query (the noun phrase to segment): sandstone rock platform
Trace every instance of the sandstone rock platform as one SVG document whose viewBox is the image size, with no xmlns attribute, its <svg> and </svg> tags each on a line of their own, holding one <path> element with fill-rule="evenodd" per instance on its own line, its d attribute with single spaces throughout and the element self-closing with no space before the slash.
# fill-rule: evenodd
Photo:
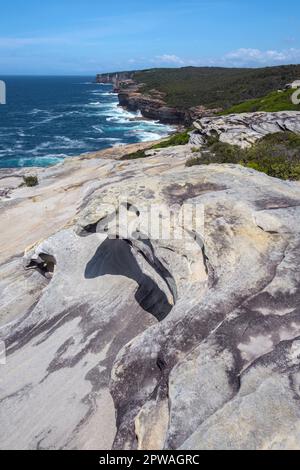
<svg viewBox="0 0 300 470">
<path fill-rule="evenodd" d="M 196 129 L 191 136 L 191 144 L 196 145 L 202 145 L 209 136 L 218 135 L 221 142 L 239 146 L 243 148 L 251 147 L 256 141 L 268 134 L 280 132 L 284 131 L 288 131 L 300 134 L 300 112 L 296 111 L 282 111 L 272 113 L 260 112 L 233 114 L 226 116 L 205 117 L 194 122 Z"/>
<path fill-rule="evenodd" d="M 158 150 L 146 159 L 131 161 L 118 160 L 128 149 L 115 149 L 89 158 L 71 159 L 57 167 L 37 171 L 41 185 L 34 188 L 18 188 L 12 174 L 3 175 L 0 184 L 10 192 L 1 198 L 1 254 L 0 277 L 1 339 L 5 342 L 7 354 L 6 365 L 0 365 L 0 448 L 5 449 L 260 449 L 300 449 L 300 183 L 285 182 L 237 165 L 215 165 L 186 168 L 184 163 L 192 156 L 192 145 Z M 115 213 L 106 208 L 116 207 L 125 195 L 132 227 L 136 228 L 150 204 L 162 208 L 162 221 L 170 208 L 176 217 L 185 204 L 199 208 L 199 232 L 186 225 L 183 229 L 189 239 L 152 237 L 140 238 L 131 233 L 125 238 L 108 238 L 105 229 L 113 230 Z M 172 223 L 173 230 L 181 229 L 180 224 Z"/>
</svg>

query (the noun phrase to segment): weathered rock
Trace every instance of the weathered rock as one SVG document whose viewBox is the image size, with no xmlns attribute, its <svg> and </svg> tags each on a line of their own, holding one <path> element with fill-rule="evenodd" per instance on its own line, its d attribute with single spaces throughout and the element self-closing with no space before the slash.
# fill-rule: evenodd
<svg viewBox="0 0 300 470">
<path fill-rule="evenodd" d="M 185 161 L 192 156 L 191 145 L 159 150 L 146 159 L 119 162 L 110 151 L 105 158 L 69 161 L 59 167 L 39 171 L 39 188 L 12 189 L 10 200 L 1 203 L 7 217 L 11 214 L 23 230 L 23 236 L 5 246 L 2 242 L 9 239 L 1 230 L 0 240 L 5 249 L 1 256 L 0 283 L 5 295 L 0 295 L 0 305 L 3 312 L 1 335 L 7 346 L 7 365 L 1 366 L 0 409 L 1 419 L 0 448 L 30 448 L 165 449 L 239 449 L 300 449 L 299 408 L 300 362 L 300 183 L 281 181 L 233 164 L 185 168 Z M 143 228 L 149 204 L 153 204 L 163 227 L 168 223 L 168 210 L 174 211 L 171 226 L 175 237 L 151 234 L 143 240 L 135 236 L 137 229 Z M 33 240 L 34 227 L 43 226 L 45 211 L 36 209 L 34 223 L 29 216 L 33 197 L 60 203 L 60 193 L 75 206 L 75 211 L 59 205 L 60 216 L 50 209 L 47 222 Z M 26 248 L 30 239 L 33 246 L 26 251 L 24 266 L 37 270 L 22 271 L 21 258 L 11 259 L 15 249 L 17 254 Z M 125 198 L 127 202 L 122 209 L 130 221 L 130 231 L 126 234 L 121 211 L 117 215 L 114 210 Z M 182 226 L 182 211 L 185 204 L 197 211 L 191 221 Z M 107 239 L 112 233 L 118 234 L 121 239 Z"/>
<path fill-rule="evenodd" d="M 194 126 L 198 129 L 192 133 L 190 143 L 197 145 L 201 145 L 209 136 L 218 135 L 221 142 L 227 143 L 233 145 L 237 145 L 243 148 L 249 147 L 259 139 L 270 133 L 275 133 L 283 131 L 289 131 L 300 134 L 300 112 L 294 111 L 288 111 L 284 112 L 266 113 L 262 112 L 234 114 L 226 116 L 214 117 L 206 117 L 194 122 Z"/>
<path fill-rule="evenodd" d="M 140 92 L 138 86 L 135 85 L 118 90 L 119 105 L 133 111 L 140 111 L 144 117 L 151 119 L 160 120 L 161 122 L 173 124 L 183 124 L 187 118 L 187 113 L 183 110 L 176 108 L 167 106 L 164 100 L 158 92 L 154 90 L 151 95 L 146 95 Z"/>
<path fill-rule="evenodd" d="M 300 88 L 300 80 L 297 80 L 293 81 L 293 82 L 286 85 L 285 88 L 288 89 L 295 89 Z"/>
</svg>

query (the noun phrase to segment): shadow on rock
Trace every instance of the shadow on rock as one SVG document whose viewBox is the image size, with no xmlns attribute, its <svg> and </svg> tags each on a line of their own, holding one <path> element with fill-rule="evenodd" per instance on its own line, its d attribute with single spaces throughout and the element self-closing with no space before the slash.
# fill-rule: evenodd
<svg viewBox="0 0 300 470">
<path fill-rule="evenodd" d="M 130 245 L 127 241 L 119 239 L 106 239 L 99 247 L 87 265 L 85 271 L 85 279 L 93 279 L 105 275 L 122 276 L 134 280 L 140 286 L 135 294 L 135 299 L 143 309 L 154 316 L 161 321 L 169 314 L 173 307 L 169 302 L 167 296 L 151 278 L 143 272 L 132 253 Z"/>
</svg>

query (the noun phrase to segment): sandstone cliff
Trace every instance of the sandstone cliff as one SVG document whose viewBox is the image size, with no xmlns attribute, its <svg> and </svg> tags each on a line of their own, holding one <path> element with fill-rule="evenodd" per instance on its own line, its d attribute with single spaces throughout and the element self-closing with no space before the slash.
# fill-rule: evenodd
<svg viewBox="0 0 300 470">
<path fill-rule="evenodd" d="M 109 73 L 97 74 L 96 78 L 96 82 L 98 83 L 113 84 L 117 84 L 119 80 L 120 81 L 131 79 L 134 73 L 135 72 L 118 72 L 114 73 Z"/>
<path fill-rule="evenodd" d="M 191 145 L 152 151 L 147 159 L 121 162 L 121 156 L 145 145 L 132 148 L 113 149 L 91 156 L 68 160 L 58 167 L 36 170 L 41 184 L 34 188 L 19 187 L 23 172 L 2 172 L 0 181 L 3 192 L 0 204 L 1 242 L 0 287 L 1 325 L 0 336 L 6 342 L 7 364 L 1 366 L 0 412 L 1 416 L 0 445 L 1 449 L 110 449 L 300 449 L 300 384 L 300 183 L 282 181 L 237 165 L 215 165 L 186 168 L 185 163 L 193 154 Z M 172 231 L 184 229 L 187 238 L 137 237 L 136 230 L 144 219 L 150 204 L 160 207 L 162 224 L 171 208 L 174 217 Z M 122 226 L 114 223 L 119 200 L 124 197 L 132 231 L 126 237 L 108 238 L 116 226 L 122 232 Z M 178 223 L 184 203 L 199 209 L 191 227 Z"/>
<path fill-rule="evenodd" d="M 194 120 L 206 116 L 211 116 L 222 109 L 208 109 L 203 106 L 198 106 L 187 109 L 176 107 L 171 107 L 166 104 L 164 93 L 154 89 L 147 93 L 143 92 L 143 83 L 138 84 L 134 79 L 134 72 L 121 72 L 110 74 L 98 74 L 95 80 L 99 83 L 111 83 L 114 87 L 115 92 L 118 93 L 119 103 L 122 106 L 132 111 L 140 111 L 144 117 L 151 119 L 158 120 L 163 123 L 172 124 L 180 124 L 190 126 Z"/>
</svg>

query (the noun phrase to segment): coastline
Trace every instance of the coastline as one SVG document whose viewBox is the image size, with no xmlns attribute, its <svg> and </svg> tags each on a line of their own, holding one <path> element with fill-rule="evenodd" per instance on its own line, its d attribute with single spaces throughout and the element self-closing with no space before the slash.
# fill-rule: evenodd
<svg viewBox="0 0 300 470">
<path fill-rule="evenodd" d="M 123 72 L 125 73 L 99 74 L 96 77 L 96 83 L 104 85 L 113 85 L 114 91 L 118 96 L 119 104 L 123 109 L 135 112 L 139 111 L 145 119 L 160 121 L 160 123 L 168 125 L 187 126 L 191 124 L 192 120 L 190 113 L 185 110 L 168 106 L 167 105 L 164 100 L 164 95 L 156 90 L 153 90 L 153 96 L 143 94 L 141 91 L 141 86 L 133 80 L 134 72 Z"/>
<path fill-rule="evenodd" d="M 152 89 L 148 94 L 143 91 L 143 84 L 136 82 L 134 76 L 135 72 L 120 72 L 122 73 L 102 74 L 96 75 L 96 83 L 104 85 L 112 85 L 116 94 L 118 95 L 119 105 L 125 110 L 136 112 L 140 112 L 144 119 L 154 120 L 166 125 L 173 125 L 185 128 L 190 127 L 194 121 L 200 118 L 214 115 L 222 110 L 222 108 L 215 108 L 211 109 L 201 105 L 194 106 L 189 108 L 174 107 L 167 104 L 166 99 L 166 94 L 156 89 Z"/>
<path fill-rule="evenodd" d="M 25 189 L 23 185 L 23 176 L 30 174 L 35 174 L 41 183 L 35 188 L 38 189 L 43 183 L 48 174 L 54 173 L 58 175 L 68 172 L 79 170 L 85 161 L 98 160 L 121 160 L 123 156 L 142 150 L 150 149 L 154 145 L 164 141 L 166 138 L 156 140 L 124 145 L 116 147 L 111 147 L 94 152 L 91 152 L 73 156 L 65 159 L 61 162 L 45 167 L 26 167 L 4 168 L 0 168 L 0 203 L 10 201 L 16 197 L 15 192 L 13 196 L 11 193 L 19 189 Z"/>
<path fill-rule="evenodd" d="M 3 109 L 2 118 L 0 156 L 0 169 L 15 169 L 40 167 L 44 168 L 58 164 L 69 158 L 80 155 L 87 155 L 111 148 L 115 149 L 122 145 L 146 143 L 165 138 L 177 130 L 174 126 L 167 125 L 142 117 L 141 113 L 128 111 L 120 106 L 117 94 L 113 93 L 112 85 L 106 86 L 97 86 L 92 76 L 89 81 L 85 81 L 80 77 L 68 79 L 59 77 L 40 81 L 36 78 L 25 81 L 24 106 L 21 111 L 15 96 L 21 84 L 21 79 L 13 77 L 8 84 L 11 89 L 11 98 Z M 35 96 L 35 101 L 32 105 L 31 96 Z M 43 96 L 47 97 L 45 102 Z"/>
</svg>

